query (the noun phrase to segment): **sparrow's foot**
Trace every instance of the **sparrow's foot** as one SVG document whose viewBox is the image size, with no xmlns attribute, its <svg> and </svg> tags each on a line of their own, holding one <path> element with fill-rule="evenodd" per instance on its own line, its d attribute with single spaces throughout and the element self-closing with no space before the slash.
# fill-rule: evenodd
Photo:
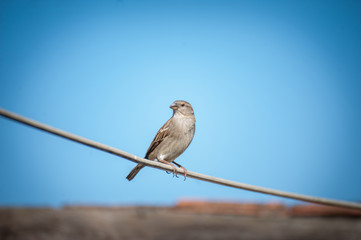
<svg viewBox="0 0 361 240">
<path fill-rule="evenodd" d="M 184 182 L 186 180 L 187 176 L 187 169 L 186 169 L 182 166 L 179 168 L 183 169 L 184 173 Z"/>
<path fill-rule="evenodd" d="M 177 173 L 176 167 L 171 164 L 170 165 L 172 166 L 173 170 L 173 178 L 174 176 L 178 178 Z"/>
<path fill-rule="evenodd" d="M 174 176 L 178 178 L 176 168 L 175 166 L 173 169 L 173 178 Z"/>
<path fill-rule="evenodd" d="M 177 178 L 177 172 L 176 167 L 172 164 L 164 160 L 161 160 L 159 161 L 163 163 L 171 166 L 173 170 L 173 177 L 176 176 Z M 169 174 L 167 170 L 166 172 Z"/>
<path fill-rule="evenodd" d="M 173 163 L 182 169 L 183 169 L 184 173 L 184 182 L 186 180 L 187 174 L 187 169 L 184 168 L 184 167 L 177 163 L 173 161 Z"/>
</svg>

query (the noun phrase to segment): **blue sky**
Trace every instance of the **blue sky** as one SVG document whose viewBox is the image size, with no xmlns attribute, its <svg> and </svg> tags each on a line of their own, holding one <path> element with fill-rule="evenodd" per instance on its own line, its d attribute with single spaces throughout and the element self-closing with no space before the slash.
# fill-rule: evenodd
<svg viewBox="0 0 361 240">
<path fill-rule="evenodd" d="M 74 1 L 18 1 L 2 0 L 0 4 L 0 107 L 53 126 L 143 157 L 156 132 L 172 114 L 169 106 L 175 99 L 187 100 L 193 105 L 197 121 L 195 138 L 190 146 L 177 160 L 189 170 L 259 186 L 323 197 L 354 201 L 361 201 L 361 126 L 361 18 L 359 1 L 119 1 L 112 0 Z M 174 178 L 158 170 L 146 168 L 130 183 L 125 178 L 135 163 L 42 132 L 0 117 L 0 205 L 36 205 L 59 206 L 66 204 L 173 204 L 180 199 L 195 199 L 237 201 L 287 201 L 277 197 L 229 188 L 191 179 Z"/>
</svg>

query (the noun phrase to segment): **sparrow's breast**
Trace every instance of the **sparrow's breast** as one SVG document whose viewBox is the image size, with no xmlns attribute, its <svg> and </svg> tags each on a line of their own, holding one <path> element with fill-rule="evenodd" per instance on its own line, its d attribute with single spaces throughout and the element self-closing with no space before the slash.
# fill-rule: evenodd
<svg viewBox="0 0 361 240">
<path fill-rule="evenodd" d="M 159 151 L 158 156 L 163 159 L 167 161 L 173 161 L 181 154 L 185 151 L 191 142 L 193 138 L 195 130 L 195 123 L 194 118 L 186 118 L 184 119 L 176 119 L 175 123 L 171 132 L 173 134 L 170 134 L 162 145 Z"/>
</svg>

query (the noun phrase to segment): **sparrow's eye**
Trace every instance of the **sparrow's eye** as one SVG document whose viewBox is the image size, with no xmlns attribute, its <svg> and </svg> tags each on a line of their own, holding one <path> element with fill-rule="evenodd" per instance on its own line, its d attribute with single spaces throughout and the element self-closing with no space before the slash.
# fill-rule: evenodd
<svg viewBox="0 0 361 240">
<path fill-rule="evenodd" d="M 183 107 L 186 105 L 184 103 L 180 105 Z"/>
</svg>

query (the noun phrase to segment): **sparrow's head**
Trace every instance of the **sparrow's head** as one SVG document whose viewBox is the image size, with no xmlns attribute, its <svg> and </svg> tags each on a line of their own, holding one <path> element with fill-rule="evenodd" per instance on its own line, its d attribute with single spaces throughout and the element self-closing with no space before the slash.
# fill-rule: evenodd
<svg viewBox="0 0 361 240">
<path fill-rule="evenodd" d="M 174 113 L 178 112 L 182 114 L 187 116 L 190 115 L 194 115 L 193 109 L 190 103 L 187 102 L 182 100 L 176 100 L 178 101 L 174 101 L 170 108 L 172 108 Z"/>
</svg>

